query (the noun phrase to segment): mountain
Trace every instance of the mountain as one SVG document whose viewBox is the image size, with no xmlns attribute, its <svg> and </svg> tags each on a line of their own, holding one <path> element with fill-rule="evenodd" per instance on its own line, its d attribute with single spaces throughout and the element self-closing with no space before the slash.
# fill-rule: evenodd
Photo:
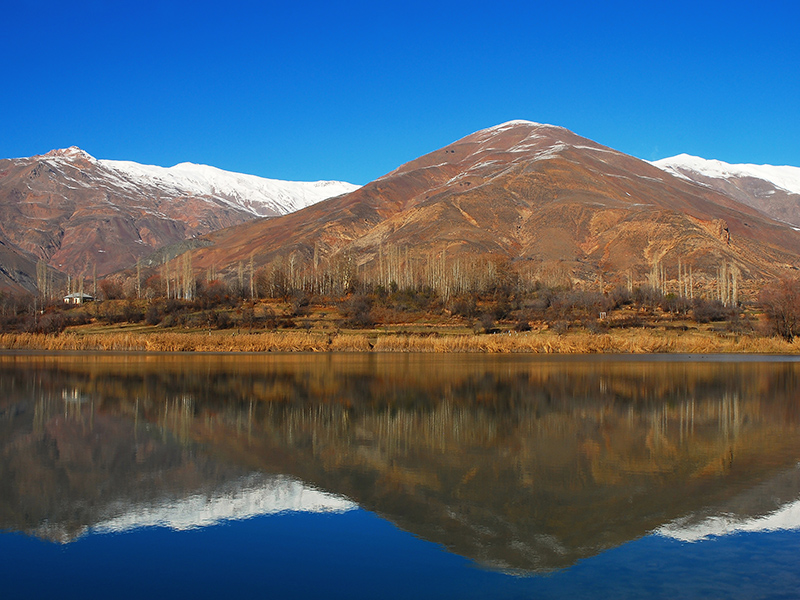
<svg viewBox="0 0 800 600">
<path fill-rule="evenodd" d="M 257 265 L 292 256 L 296 265 L 345 256 L 362 275 L 388 282 L 388 254 L 406 279 L 430 284 L 433 263 L 448 273 L 463 263 L 480 259 L 509 261 L 537 276 L 556 267 L 575 283 L 590 285 L 632 279 L 641 282 L 661 265 L 667 279 L 676 279 L 679 264 L 693 268 L 693 276 L 699 287 L 715 285 L 720 268 L 740 273 L 742 282 L 773 276 L 799 263 L 800 234 L 727 193 L 699 184 L 555 126 L 515 120 L 473 134 L 408 163 L 353 192 L 274 220 L 243 224 L 207 236 L 214 245 L 194 251 L 193 264 L 199 268 L 232 266 L 252 255 Z"/>
<path fill-rule="evenodd" d="M 791 166 L 781 166 L 742 164 L 733 165 L 717 160 L 709 160 L 684 154 L 655 161 L 651 163 L 668 172 L 706 186 L 725 194 L 775 219 L 800 227 L 800 168 Z"/>
<path fill-rule="evenodd" d="M 214 167 L 184 163 L 168 168 L 144 165 L 125 161 L 98 160 L 75 146 L 28 158 L 0 160 L 0 242 L 11 259 L 1 261 L 8 272 L 2 276 L 30 290 L 37 277 L 27 264 L 42 259 L 59 272 L 90 276 L 95 268 L 99 276 L 130 266 L 159 248 L 260 217 L 282 215 L 330 197 L 355 190 L 357 186 L 337 181 L 288 182 L 223 171 Z M 12 263 L 26 264 L 17 268 Z"/>
</svg>

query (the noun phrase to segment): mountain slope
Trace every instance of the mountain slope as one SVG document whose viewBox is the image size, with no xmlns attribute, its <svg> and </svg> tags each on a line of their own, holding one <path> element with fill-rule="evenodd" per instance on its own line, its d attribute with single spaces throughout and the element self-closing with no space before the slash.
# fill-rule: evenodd
<svg viewBox="0 0 800 600">
<path fill-rule="evenodd" d="M 455 261 L 489 257 L 528 265 L 535 270 L 559 262 L 575 282 L 592 282 L 603 273 L 622 280 L 626 274 L 640 280 L 659 263 L 676 272 L 679 261 L 712 280 L 721 264 L 732 265 L 748 279 L 772 275 L 795 264 L 800 253 L 800 237 L 794 230 L 723 193 L 666 172 L 646 162 L 610 149 L 559 127 L 522 121 L 513 121 L 475 133 L 406 164 L 354 192 L 271 221 L 246 224 L 208 236 L 216 245 L 194 252 L 196 267 L 231 265 L 252 255 L 258 265 L 292 254 L 299 261 L 348 255 L 365 277 L 383 272 L 381 258 L 388 251 L 400 252 L 401 270 L 417 278 L 435 256 L 448 271 Z"/>
<path fill-rule="evenodd" d="M 184 163 L 168 169 L 121 161 L 97 160 L 78 148 L 72 147 L 29 158 L 0 160 L 0 232 L 10 251 L 21 256 L 45 260 L 54 269 L 75 275 L 90 274 L 94 268 L 99 276 L 129 266 L 158 248 L 263 216 L 276 216 L 307 206 L 330 196 L 352 191 L 356 186 L 341 182 L 286 182 L 227 172 L 211 167 Z M 17 282 L 30 288 L 22 276 Z"/>
<path fill-rule="evenodd" d="M 654 165 L 678 176 L 707 186 L 731 197 L 775 219 L 800 227 L 800 167 L 744 164 L 733 165 L 717 160 L 709 160 L 684 154 L 655 161 Z"/>
</svg>

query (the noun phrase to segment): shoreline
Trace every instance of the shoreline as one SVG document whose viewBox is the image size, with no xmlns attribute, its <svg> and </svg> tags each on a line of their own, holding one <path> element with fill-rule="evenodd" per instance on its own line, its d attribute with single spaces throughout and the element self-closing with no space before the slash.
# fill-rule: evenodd
<svg viewBox="0 0 800 600">
<path fill-rule="evenodd" d="M 57 334 L 0 333 L 0 350 L 91 351 L 232 353 L 304 352 L 449 353 L 497 354 L 502 353 L 551 354 L 800 354 L 800 342 L 789 343 L 781 338 L 699 332 L 653 331 L 649 330 L 623 330 L 612 333 L 571 332 L 560 334 L 545 332 L 482 334 L 418 334 L 375 332 L 321 332 L 273 331 L 212 333 L 208 332 L 127 332 L 121 331 L 90 333 L 68 332 Z"/>
</svg>

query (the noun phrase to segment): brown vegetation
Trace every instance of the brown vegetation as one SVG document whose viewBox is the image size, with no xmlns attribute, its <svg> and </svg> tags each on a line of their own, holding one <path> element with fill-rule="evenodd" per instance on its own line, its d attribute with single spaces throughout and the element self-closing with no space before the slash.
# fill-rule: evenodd
<svg viewBox="0 0 800 600">
<path fill-rule="evenodd" d="M 764 353 L 781 354 L 798 353 L 799 345 L 776 337 L 717 335 L 702 332 L 654 331 L 639 329 L 600 334 L 578 331 L 561 335 L 550 332 L 509 332 L 501 334 L 477 334 L 423 335 L 386 333 L 370 335 L 342 332 L 330 334 L 290 331 L 251 333 L 192 333 L 179 331 L 160 333 L 127 333 L 116 331 L 86 334 L 70 332 L 57 335 L 29 333 L 0 333 L 0 348 L 11 350 L 86 351 L 225 352 L 369 352 L 470 353 L 547 353 L 568 354 L 591 353 Z"/>
<path fill-rule="evenodd" d="M 706 352 L 785 353 L 796 352 L 793 342 L 800 313 L 796 297 L 797 282 L 785 281 L 765 288 L 760 303 L 744 305 L 731 297 L 707 299 L 671 293 L 650 286 L 594 291 L 548 287 L 539 281 L 531 282 L 506 265 L 484 265 L 484 276 L 447 295 L 430 286 L 376 285 L 359 281 L 355 276 L 322 294 L 311 280 L 297 280 L 276 270 L 261 280 L 208 283 L 198 279 L 190 285 L 157 286 L 151 299 L 138 298 L 138 288 L 125 299 L 110 299 L 73 307 L 35 297 L 0 298 L 0 347 L 8 349 L 239 352 L 319 352 L 324 351 L 596 353 Z M 177 298 L 189 289 L 191 298 Z"/>
</svg>

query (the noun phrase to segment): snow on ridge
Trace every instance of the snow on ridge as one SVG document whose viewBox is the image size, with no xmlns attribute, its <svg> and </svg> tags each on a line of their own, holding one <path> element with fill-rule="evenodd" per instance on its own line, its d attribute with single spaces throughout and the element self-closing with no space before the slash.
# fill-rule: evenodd
<svg viewBox="0 0 800 600">
<path fill-rule="evenodd" d="M 531 126 L 535 127 L 544 126 L 544 124 L 539 123 L 527 120 L 517 119 L 516 120 L 512 120 L 487 128 L 486 131 L 500 131 L 508 129 L 519 126 Z"/>
<path fill-rule="evenodd" d="M 512 120 L 497 125 L 474 132 L 470 137 L 474 137 L 482 141 L 490 139 L 496 135 L 512 129 L 524 127 L 535 131 L 536 130 L 545 128 L 550 129 L 564 129 L 562 127 L 525 120 Z M 528 135 L 536 135 L 532 130 Z"/>
<path fill-rule="evenodd" d="M 490 127 L 484 130 L 488 132 L 498 132 L 520 126 L 534 127 L 538 128 L 542 127 L 558 129 L 564 129 L 558 126 L 519 119 L 516 120 L 512 120 Z"/>
<path fill-rule="evenodd" d="M 126 506 L 116 515 L 101 521 L 90 528 L 93 533 L 118 533 L 146 527 L 163 527 L 175 530 L 186 530 L 212 526 L 226 521 L 243 520 L 257 516 L 295 512 L 318 513 L 343 513 L 358 508 L 356 504 L 344 497 L 321 491 L 287 477 L 279 476 L 263 480 L 259 477 L 256 481 L 244 481 L 242 488 L 221 490 L 211 494 L 197 494 L 185 498 L 165 500 L 156 503 Z"/>
<path fill-rule="evenodd" d="M 679 155 L 654 161 L 650 163 L 663 170 L 687 179 L 686 171 L 697 173 L 704 176 L 719 179 L 749 177 L 764 180 L 791 193 L 800 194 L 800 167 L 746 164 L 731 164 L 718 160 L 702 158 L 684 154 Z"/>
<path fill-rule="evenodd" d="M 53 150 L 39 157 L 62 165 L 71 164 L 81 169 L 80 161 L 88 161 L 105 172 L 106 179 L 88 184 L 82 181 L 78 182 L 84 187 L 111 184 L 134 194 L 141 194 L 144 188 L 153 188 L 167 198 L 171 196 L 188 196 L 209 197 L 258 216 L 290 213 L 329 198 L 352 192 L 361 186 L 340 181 L 326 180 L 304 182 L 269 179 L 258 176 L 227 171 L 215 167 L 184 162 L 168 168 L 154 165 L 145 165 L 131 161 L 96 159 L 76 146 Z"/>
<path fill-rule="evenodd" d="M 654 534 L 686 542 L 697 542 L 720 536 L 730 535 L 743 532 L 769 532 L 800 529 L 800 500 L 795 500 L 768 514 L 757 517 L 744 518 L 728 514 L 710 517 L 696 524 L 687 524 L 680 520 L 670 523 L 655 530 Z"/>
<path fill-rule="evenodd" d="M 216 197 L 260 215 L 267 208 L 283 214 L 304 208 L 322 200 L 354 191 L 359 186 L 345 182 L 335 181 L 324 181 L 300 182 L 269 179 L 257 176 L 226 171 L 215 167 L 185 162 L 168 168 L 126 161 L 98 160 L 99 164 L 129 180 L 140 181 L 158 187 L 165 187 L 187 194 Z"/>
</svg>

